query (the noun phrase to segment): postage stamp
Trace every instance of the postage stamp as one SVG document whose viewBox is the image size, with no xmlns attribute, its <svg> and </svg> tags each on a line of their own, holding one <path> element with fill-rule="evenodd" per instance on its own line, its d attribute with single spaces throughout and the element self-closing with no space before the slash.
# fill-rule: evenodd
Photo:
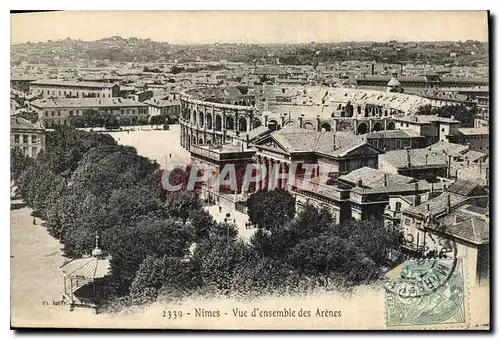
<svg viewBox="0 0 500 340">
<path fill-rule="evenodd" d="M 387 285 L 386 298 L 387 326 L 410 326 L 458 323 L 465 323 L 466 317 L 464 300 L 465 290 L 465 282 L 463 274 L 461 260 L 424 259 L 422 260 L 409 260 L 402 264 L 400 275 L 392 279 Z"/>
</svg>

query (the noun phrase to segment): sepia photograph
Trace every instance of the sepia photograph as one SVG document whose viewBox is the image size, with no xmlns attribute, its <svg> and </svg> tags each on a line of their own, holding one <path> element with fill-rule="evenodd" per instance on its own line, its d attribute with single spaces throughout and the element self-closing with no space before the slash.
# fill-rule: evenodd
<svg viewBox="0 0 500 340">
<path fill-rule="evenodd" d="M 200 330 L 368 330 L 373 331 L 490 330 L 490 188 L 490 15 L 489 11 L 83 11 L 10 12 L 10 328 Z"/>
</svg>

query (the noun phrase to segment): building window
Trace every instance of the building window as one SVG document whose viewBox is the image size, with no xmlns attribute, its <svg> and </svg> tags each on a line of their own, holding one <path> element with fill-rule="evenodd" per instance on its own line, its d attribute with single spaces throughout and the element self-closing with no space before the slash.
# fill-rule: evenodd
<svg viewBox="0 0 500 340">
<path fill-rule="evenodd" d="M 405 225 L 410 225 L 411 223 L 410 219 L 408 218 L 406 218 L 405 221 Z"/>
<path fill-rule="evenodd" d="M 54 117 L 54 111 L 51 111 L 51 116 Z"/>
<path fill-rule="evenodd" d="M 69 111 L 69 115 L 70 117 L 73 116 L 73 111 Z"/>
<path fill-rule="evenodd" d="M 57 112 L 58 117 L 59 116 L 61 116 L 61 113 L 59 109 Z"/>
<path fill-rule="evenodd" d="M 406 127 L 409 127 L 409 123 L 406 123 Z"/>
<path fill-rule="evenodd" d="M 395 206 L 395 210 L 398 211 L 402 210 L 401 209 L 401 202 L 396 202 Z"/>
<path fill-rule="evenodd" d="M 15 134 L 14 137 L 14 141 L 15 143 L 19 143 L 20 138 L 18 134 Z"/>
<path fill-rule="evenodd" d="M 37 135 L 32 135 L 31 139 L 32 141 L 32 143 L 37 143 Z"/>
<path fill-rule="evenodd" d="M 444 132 L 445 132 L 445 128 L 442 128 L 441 131 Z"/>
<path fill-rule="evenodd" d="M 48 111 L 44 111 L 45 118 L 46 117 L 48 116 Z"/>
<path fill-rule="evenodd" d="M 28 135 L 23 135 L 23 144 L 28 144 Z"/>
</svg>

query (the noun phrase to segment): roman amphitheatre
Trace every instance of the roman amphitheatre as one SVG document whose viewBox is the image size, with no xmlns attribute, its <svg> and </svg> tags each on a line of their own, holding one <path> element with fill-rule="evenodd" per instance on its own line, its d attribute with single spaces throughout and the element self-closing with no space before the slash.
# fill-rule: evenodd
<svg viewBox="0 0 500 340">
<path fill-rule="evenodd" d="M 317 131 L 348 131 L 358 134 L 395 129 L 394 116 L 413 115 L 420 106 L 431 104 L 429 99 L 411 94 L 402 93 L 397 82 L 393 88 L 390 82 L 386 91 L 351 88 L 337 88 L 314 86 L 296 86 L 256 85 L 252 88 L 227 87 L 223 88 L 197 88 L 184 91 L 181 96 L 181 145 L 187 149 L 192 145 L 205 144 L 221 144 L 230 143 L 234 140 L 252 139 L 270 130 L 274 130 L 284 127 L 294 127 Z"/>
</svg>

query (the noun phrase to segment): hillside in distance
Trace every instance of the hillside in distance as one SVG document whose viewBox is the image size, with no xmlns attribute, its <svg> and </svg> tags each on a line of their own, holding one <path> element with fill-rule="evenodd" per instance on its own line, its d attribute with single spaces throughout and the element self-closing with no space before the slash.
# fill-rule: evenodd
<svg viewBox="0 0 500 340">
<path fill-rule="evenodd" d="M 11 60 L 14 65 L 21 62 L 56 64 L 58 60 L 70 61 L 107 60 L 114 62 L 149 62 L 160 61 L 164 62 L 218 61 L 222 60 L 251 63 L 275 63 L 278 58 L 281 64 L 299 65 L 350 60 L 372 61 L 390 63 L 410 63 L 453 64 L 459 66 L 474 66 L 478 64 L 488 64 L 488 43 L 470 40 L 463 42 L 352 42 L 330 43 L 288 44 L 228 44 L 180 45 L 154 41 L 150 39 L 126 38 L 116 36 L 94 41 L 73 40 L 69 38 L 64 40 L 11 45 Z"/>
</svg>

